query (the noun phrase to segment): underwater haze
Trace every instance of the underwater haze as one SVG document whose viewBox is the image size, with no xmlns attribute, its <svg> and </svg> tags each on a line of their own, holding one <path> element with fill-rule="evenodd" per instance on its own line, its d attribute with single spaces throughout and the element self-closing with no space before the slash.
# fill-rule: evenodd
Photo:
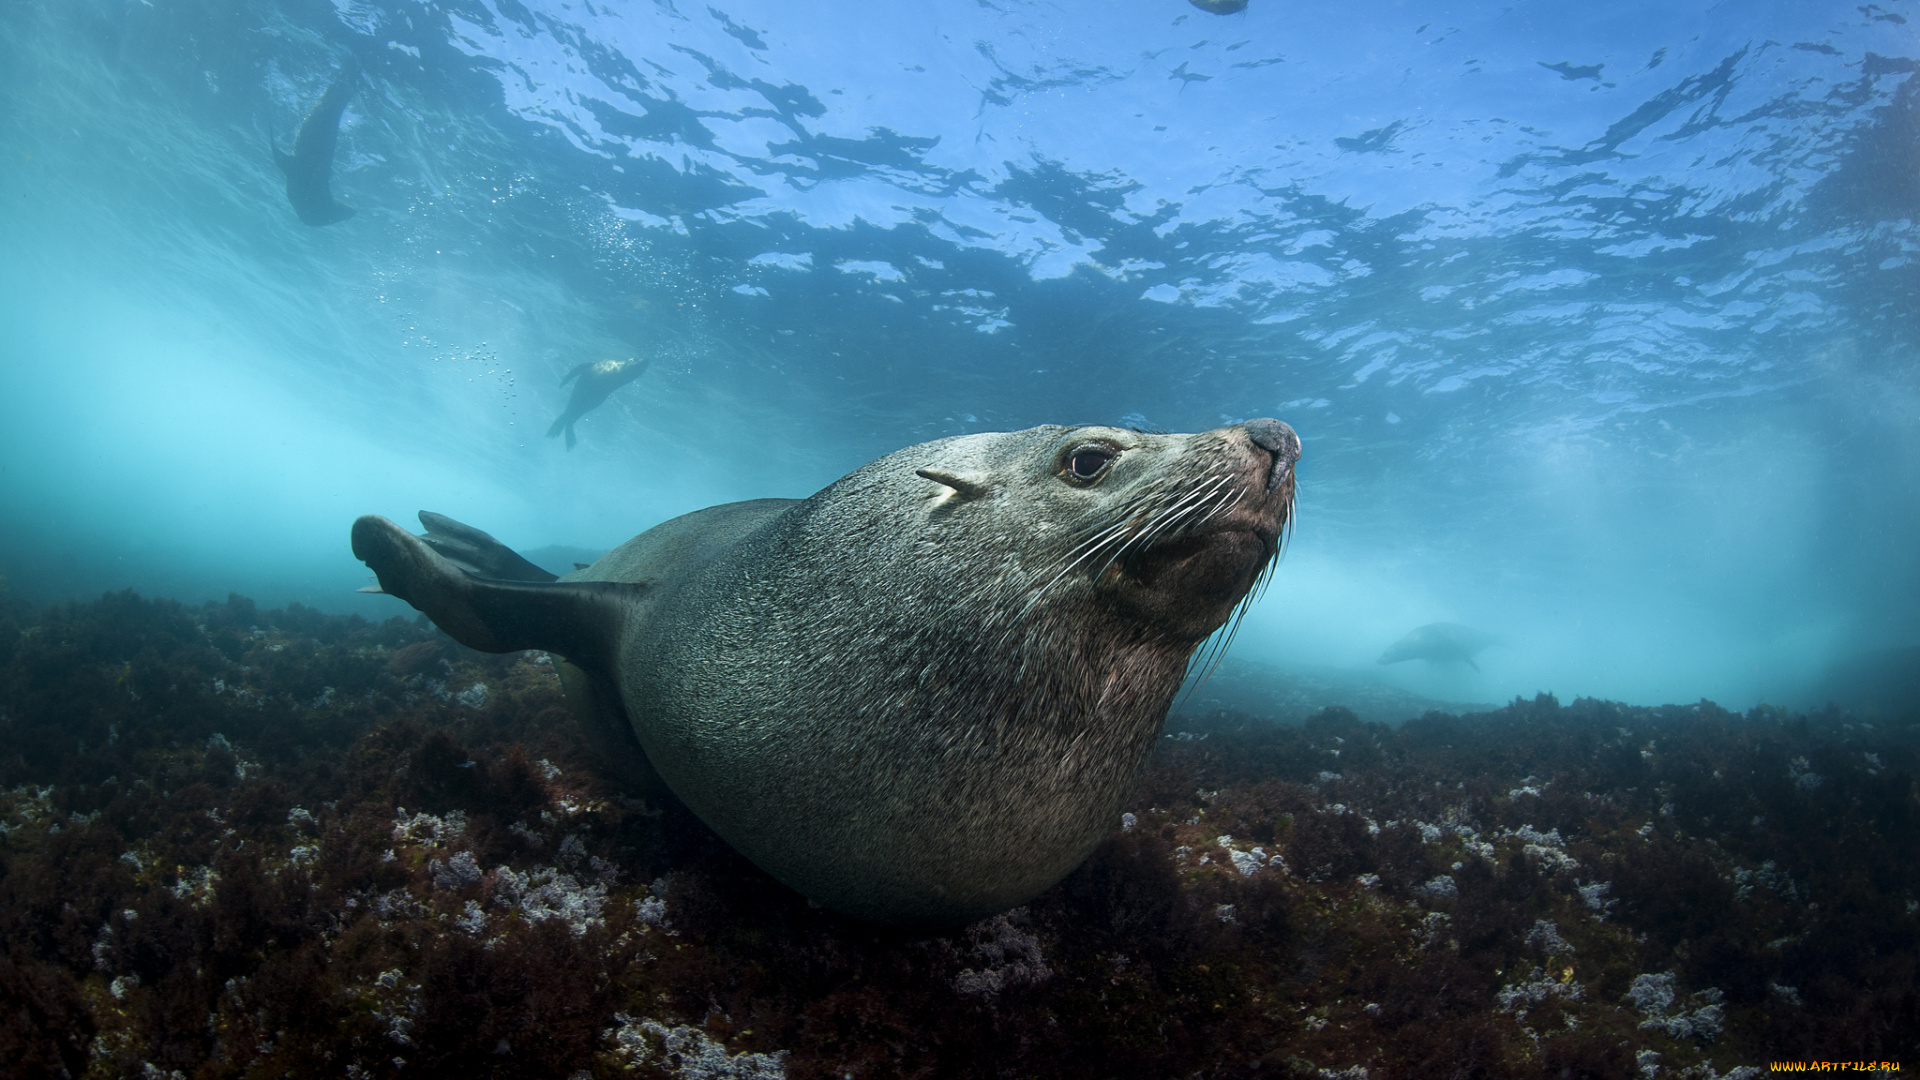
<svg viewBox="0 0 1920 1080">
<path fill-rule="evenodd" d="M 879 454 L 940 436 L 1059 423 L 1116 423 L 1183 432 L 1273 415 L 1302 436 L 1297 519 L 1284 562 L 1232 645 L 1233 660 L 1282 669 L 1361 672 L 1438 700 L 1491 702 L 1542 691 L 1629 701 L 1815 702 L 1835 664 L 1920 642 L 1920 81 L 1920 3 L 1252 3 L 1221 16 L 1181 0 L 796 4 L 762 2 L 9 0 L 0 17 L 0 565 L 14 593 L 45 602 L 128 588 L 194 602 L 229 594 L 385 618 L 406 609 L 374 595 L 346 540 L 356 515 L 441 511 L 560 564 L 608 548 L 667 518 L 722 501 L 807 495 Z M 330 176 L 348 220 L 310 227 L 295 214 L 274 156 L 345 68 L 356 65 Z M 578 365 L 631 357 L 651 363 L 576 423 L 577 447 L 549 434 Z M 1403 634 L 1440 621 L 1496 636 L 1473 661 L 1375 662 Z"/>
</svg>

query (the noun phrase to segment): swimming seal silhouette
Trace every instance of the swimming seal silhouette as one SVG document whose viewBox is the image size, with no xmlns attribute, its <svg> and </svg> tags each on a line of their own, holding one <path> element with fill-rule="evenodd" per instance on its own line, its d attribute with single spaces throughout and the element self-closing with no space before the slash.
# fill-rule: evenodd
<svg viewBox="0 0 1920 1080">
<path fill-rule="evenodd" d="M 1288 425 L 1262 418 L 1192 436 L 1061 426 L 945 438 L 883 456 L 804 500 L 768 499 L 717 506 L 662 523 L 558 582 L 487 579 L 462 566 L 504 565 L 469 530 L 453 538 L 436 515 L 424 540 L 383 517 L 363 516 L 352 526 L 352 551 L 376 572 L 382 590 L 406 600 L 465 645 L 492 652 L 542 648 L 560 654 L 569 700 L 592 740 L 637 777 L 659 781 L 744 856 L 810 899 L 850 916 L 909 928 L 973 921 L 1022 903 L 1068 874 L 1113 827 L 1198 646 L 1235 615 L 1270 569 L 1291 515 L 1300 442 Z"/>
<path fill-rule="evenodd" d="M 572 394 L 564 413 L 554 421 L 547 434 L 550 439 L 565 432 L 565 445 L 570 451 L 577 443 L 573 424 L 588 412 L 602 404 L 615 390 L 639 378 L 650 361 L 629 358 L 622 361 L 610 360 L 577 365 L 560 381 L 563 386 L 570 381 L 574 382 Z"/>
<path fill-rule="evenodd" d="M 292 155 L 273 148 L 274 160 L 285 175 L 287 199 L 303 224 L 316 227 L 337 223 L 354 216 L 355 209 L 337 201 L 331 193 L 330 174 L 336 149 L 339 124 L 358 72 L 357 64 L 349 61 L 305 118 L 298 131 Z"/>
<path fill-rule="evenodd" d="M 1474 660 L 1477 653 L 1492 645 L 1501 643 L 1496 635 L 1457 623 L 1440 622 L 1419 626 L 1388 648 L 1378 661 L 1382 666 L 1414 659 L 1422 659 L 1439 663 L 1463 663 L 1476 671 L 1480 670 Z"/>
</svg>

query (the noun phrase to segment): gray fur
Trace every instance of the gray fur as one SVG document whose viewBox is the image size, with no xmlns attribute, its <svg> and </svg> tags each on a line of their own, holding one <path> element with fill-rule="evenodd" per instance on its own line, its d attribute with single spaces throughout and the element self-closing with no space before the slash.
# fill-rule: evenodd
<svg viewBox="0 0 1920 1080">
<path fill-rule="evenodd" d="M 937 926 L 977 919 L 1023 902 L 1069 873 L 1113 827 L 1198 645 L 1226 622 L 1270 566 L 1291 509 L 1298 438 L 1277 421 L 1258 421 L 1193 436 L 1062 426 L 945 439 L 886 455 L 805 500 L 767 500 L 716 507 L 662 524 L 556 584 L 498 583 L 515 592 L 485 611 L 434 610 L 413 597 L 470 604 L 474 594 L 399 580 L 410 574 L 465 574 L 449 562 L 438 568 L 409 554 L 426 546 L 383 518 L 355 523 L 355 551 L 375 568 L 385 589 L 409 599 L 463 641 L 461 626 L 495 644 L 528 636 L 493 624 L 517 621 L 524 590 L 577 590 L 584 619 L 608 626 L 609 640 L 567 649 L 569 693 L 597 743 L 642 776 L 657 778 L 727 841 L 774 876 L 821 904 L 856 917 L 900 925 Z M 1065 463 L 1089 446 L 1114 454 L 1092 481 L 1074 480 Z"/>
</svg>

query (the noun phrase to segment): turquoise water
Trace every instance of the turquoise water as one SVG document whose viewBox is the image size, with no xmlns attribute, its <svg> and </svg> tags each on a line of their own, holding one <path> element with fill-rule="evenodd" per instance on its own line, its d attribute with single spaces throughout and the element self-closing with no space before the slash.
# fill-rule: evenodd
<svg viewBox="0 0 1920 1080">
<path fill-rule="evenodd" d="M 0 15 L 0 565 L 14 592 L 45 601 L 123 588 L 193 600 L 228 594 L 389 615 L 345 545 L 355 515 L 440 510 L 523 548 L 605 548 L 671 515 L 734 498 L 805 495 L 878 454 L 941 435 L 1058 422 L 1123 422 L 1185 432 L 1269 414 L 1303 438 L 1299 516 L 1285 564 L 1234 645 L 1234 657 L 1284 667 L 1364 671 L 1437 698 L 1484 702 L 1542 690 L 1641 701 L 1809 701 L 1830 663 L 1920 641 L 1920 261 L 1920 6 L 1834 3 L 1251 4 L 1222 17 L 1177 0 L 804 5 L 545 2 L 201 4 L 11 0 Z M 273 159 L 349 57 L 363 70 L 343 119 L 332 190 L 358 214 L 320 229 L 295 218 Z M 576 364 L 631 356 L 652 365 L 579 423 L 577 449 L 546 437 Z M 1415 625 L 1460 622 L 1501 635 L 1479 668 L 1373 660 Z"/>
</svg>

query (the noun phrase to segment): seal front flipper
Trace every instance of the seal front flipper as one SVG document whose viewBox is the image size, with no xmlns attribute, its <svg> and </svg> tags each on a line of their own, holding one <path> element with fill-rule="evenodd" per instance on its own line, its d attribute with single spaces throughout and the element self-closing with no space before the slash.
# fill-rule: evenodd
<svg viewBox="0 0 1920 1080">
<path fill-rule="evenodd" d="M 457 641 L 479 651 L 502 652 L 538 649 L 552 651 L 592 671 L 605 671 L 612 665 L 614 647 L 632 604 L 647 590 L 645 585 L 611 582 L 511 581 L 476 576 L 437 552 L 428 540 L 415 536 L 383 516 L 367 515 L 354 522 L 351 536 L 353 553 L 375 571 L 383 591 L 396 596 L 420 610 Z"/>
</svg>

